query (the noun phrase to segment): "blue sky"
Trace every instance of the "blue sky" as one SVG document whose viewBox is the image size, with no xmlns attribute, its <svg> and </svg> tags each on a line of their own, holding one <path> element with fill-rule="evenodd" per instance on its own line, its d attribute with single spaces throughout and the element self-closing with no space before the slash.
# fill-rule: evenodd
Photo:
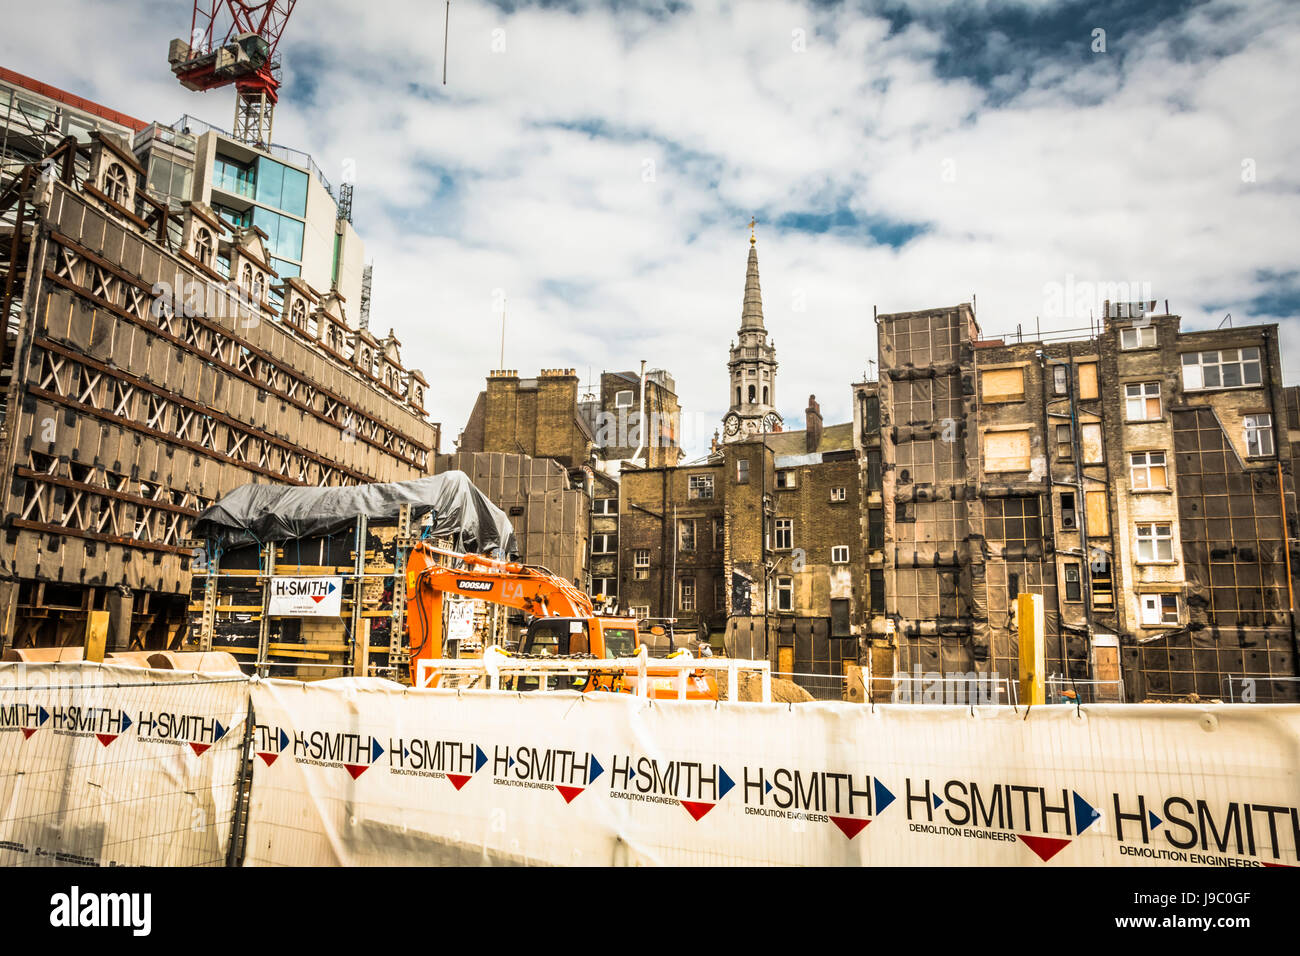
<svg viewBox="0 0 1300 956">
<path fill-rule="evenodd" d="M 876 355 L 872 315 L 976 300 L 983 331 L 1086 326 L 1090 291 L 1120 285 L 1168 302 L 1189 329 L 1255 321 L 1282 322 L 1284 355 L 1300 346 L 1300 171 L 1300 101 L 1291 90 L 1300 53 L 1300 5 L 1291 2 L 1073 3 L 1050 0 L 926 0 L 868 3 L 489 3 L 452 0 L 447 86 L 442 86 L 443 4 L 301 0 L 280 47 L 285 73 L 275 139 L 311 153 L 332 181 L 349 159 L 356 166 L 354 220 L 376 265 L 372 325 L 397 330 L 409 364 L 424 369 L 449 448 L 500 350 L 500 298 L 507 300 L 506 365 L 528 375 L 544 367 L 575 367 L 583 377 L 645 361 L 675 374 L 693 451 L 701 451 L 727 405 L 726 354 L 739 323 L 750 215 L 756 215 L 765 309 L 780 364 L 776 399 L 790 425 L 799 425 L 809 393 L 816 393 L 828 422 L 849 417 L 850 389 Z M 186 112 L 228 127 L 233 93 L 190 93 L 175 83 L 164 60 L 168 41 L 189 31 L 189 5 L 177 1 L 111 5 L 53 0 L 10 10 L 0 63 L 145 119 L 171 120 Z M 1285 358 L 1287 382 L 1300 382 L 1300 359 Z M 31 36 L 64 36 L 59 45 L 27 46 Z"/>
</svg>

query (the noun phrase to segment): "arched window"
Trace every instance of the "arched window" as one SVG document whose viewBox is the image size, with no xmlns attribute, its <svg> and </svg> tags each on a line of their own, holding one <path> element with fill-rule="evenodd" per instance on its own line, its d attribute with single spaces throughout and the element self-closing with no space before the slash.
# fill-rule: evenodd
<svg viewBox="0 0 1300 956">
<path fill-rule="evenodd" d="M 291 308 L 290 320 L 292 324 L 302 329 L 306 330 L 306 309 L 304 301 L 300 298 L 295 298 Z"/>
<path fill-rule="evenodd" d="M 751 384 L 748 388 L 748 400 L 752 405 L 756 400 L 756 386 Z"/>
<path fill-rule="evenodd" d="M 264 277 L 259 271 L 253 275 L 251 290 L 251 294 L 255 302 L 260 303 L 264 300 Z"/>
<path fill-rule="evenodd" d="M 239 285 L 244 292 L 250 294 L 253 284 L 253 272 L 252 268 L 248 263 L 244 263 L 241 268 L 240 272 Z"/>
<path fill-rule="evenodd" d="M 119 203 L 125 203 L 129 196 L 129 189 L 126 171 L 123 166 L 117 163 L 111 163 L 106 169 L 104 179 L 104 193 L 113 201 Z"/>
<path fill-rule="evenodd" d="M 212 237 L 210 231 L 204 228 L 200 228 L 196 230 L 194 244 L 194 251 L 195 257 L 206 265 L 211 265 L 210 259 L 212 252 Z"/>
<path fill-rule="evenodd" d="M 737 385 L 736 392 L 736 404 L 740 404 L 742 401 L 742 394 L 741 387 Z"/>
<path fill-rule="evenodd" d="M 769 404 L 769 387 L 765 385 L 763 388 L 763 404 Z"/>
<path fill-rule="evenodd" d="M 361 352 L 361 358 L 360 365 L 363 370 L 370 374 L 373 374 L 373 365 L 371 353 L 368 348 L 364 348 Z"/>
</svg>

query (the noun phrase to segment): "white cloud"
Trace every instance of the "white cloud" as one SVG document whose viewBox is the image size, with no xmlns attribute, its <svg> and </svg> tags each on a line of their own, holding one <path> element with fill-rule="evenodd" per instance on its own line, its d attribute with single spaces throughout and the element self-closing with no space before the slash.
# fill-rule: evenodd
<svg viewBox="0 0 1300 956">
<path fill-rule="evenodd" d="M 1123 23 L 1106 23 L 1108 53 L 1089 55 L 1090 29 L 1050 53 L 1004 27 L 988 32 L 976 62 L 1005 72 L 992 91 L 936 69 L 945 42 L 933 20 L 893 32 L 883 18 L 790 2 L 703 3 L 670 17 L 452 4 L 448 85 L 442 86 L 442 5 L 414 2 L 369 6 L 333 0 L 298 5 L 282 45 L 287 79 L 276 121 L 276 139 L 310 152 L 332 179 L 346 156 L 357 161 L 355 221 L 376 264 L 372 324 L 398 330 L 409 363 L 423 368 L 431 383 L 431 409 L 454 438 L 500 349 L 493 289 L 508 295 L 506 364 L 527 374 L 543 367 L 635 368 L 640 358 L 673 371 L 685 409 L 716 421 L 726 409 L 726 349 L 738 326 L 750 212 L 826 215 L 838 200 L 872 221 L 914 223 L 928 230 L 900 250 L 839 232 L 817 235 L 759 224 L 759 252 L 768 323 L 781 365 L 778 395 L 787 420 L 800 420 L 808 394 L 816 392 L 829 422 L 848 418 L 850 389 L 876 351 L 871 309 L 898 311 L 977 299 L 985 332 L 1079 325 L 1043 316 L 1048 283 L 1144 280 L 1194 327 L 1218 323 L 1210 303 L 1243 318 L 1250 299 L 1270 290 L 1257 274 L 1295 269 L 1300 188 L 1291 159 L 1300 151 L 1300 104 L 1281 88 L 1300 54 L 1298 14 L 1290 4 L 1213 1 L 1172 20 L 1126 33 Z M 147 119 L 171 119 L 187 111 L 226 127 L 233 93 L 187 93 L 169 76 L 166 42 L 189 29 L 184 11 L 162 1 L 131 9 L 57 0 L 14 9 L 1 49 L 6 65 Z M 1055 4 L 990 2 L 986 9 L 1040 11 Z M 17 37 L 62 37 L 60 45 L 31 49 Z M 957 12 L 949 0 L 933 0 L 912 9 Z M 1255 162 L 1257 182 L 1242 182 L 1242 160 Z"/>
</svg>

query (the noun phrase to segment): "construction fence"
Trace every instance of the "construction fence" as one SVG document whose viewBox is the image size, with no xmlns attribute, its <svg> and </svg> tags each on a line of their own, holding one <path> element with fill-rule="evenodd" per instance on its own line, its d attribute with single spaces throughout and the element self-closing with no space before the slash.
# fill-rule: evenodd
<svg viewBox="0 0 1300 956">
<path fill-rule="evenodd" d="M 369 677 L 309 682 L 199 675 L 80 663 L 0 666 L 0 864 L 367 865 L 493 864 L 667 865 L 1296 865 L 1300 825 L 1295 781 L 1300 765 L 1300 706 L 1274 704 L 982 706 L 744 703 L 639 699 L 629 695 L 420 690 Z"/>
</svg>

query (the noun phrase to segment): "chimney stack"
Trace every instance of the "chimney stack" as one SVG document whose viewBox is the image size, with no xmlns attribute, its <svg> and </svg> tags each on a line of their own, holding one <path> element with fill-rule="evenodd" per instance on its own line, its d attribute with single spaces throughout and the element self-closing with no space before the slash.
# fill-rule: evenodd
<svg viewBox="0 0 1300 956">
<path fill-rule="evenodd" d="M 809 402 L 806 412 L 806 429 L 805 434 L 806 452 L 813 453 L 818 449 L 821 443 L 823 431 L 823 423 L 819 405 L 814 395 L 810 395 Z"/>
</svg>

